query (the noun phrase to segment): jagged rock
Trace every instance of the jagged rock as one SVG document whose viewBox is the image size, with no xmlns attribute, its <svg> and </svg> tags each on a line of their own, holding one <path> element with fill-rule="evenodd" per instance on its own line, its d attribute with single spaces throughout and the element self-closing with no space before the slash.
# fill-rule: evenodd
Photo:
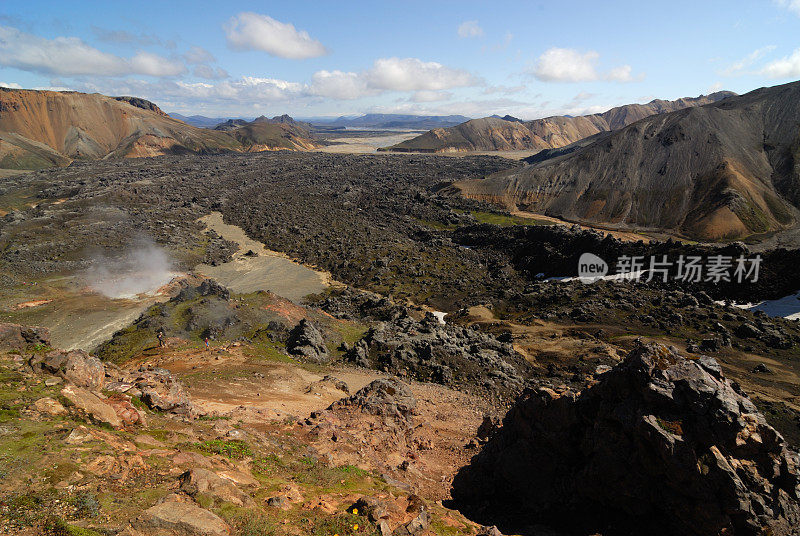
<svg viewBox="0 0 800 536">
<path fill-rule="evenodd" d="M 105 370 L 104 366 L 100 360 L 80 350 L 73 350 L 68 353 L 66 357 L 66 362 L 63 366 L 63 375 L 66 380 L 80 387 L 96 390 L 102 388 L 105 378 Z"/>
<path fill-rule="evenodd" d="M 304 318 L 291 330 L 287 344 L 287 349 L 290 354 L 303 357 L 315 363 L 325 363 L 329 361 L 330 357 L 322 335 L 314 325 Z"/>
<path fill-rule="evenodd" d="M 782 437 L 765 421 L 752 402 L 724 377 L 718 364 L 711 358 L 687 359 L 660 345 L 640 345 L 619 365 L 599 378 L 599 382 L 578 394 L 568 390 L 559 395 L 549 389 L 527 390 L 505 417 L 503 428 L 453 481 L 453 496 L 461 507 L 482 521 L 511 527 L 548 521 L 551 525 L 584 533 L 601 532 L 606 536 L 632 533 L 658 535 L 795 535 L 800 527 L 800 479 L 798 454 L 788 449 Z"/>
<path fill-rule="evenodd" d="M 394 378 L 388 379 L 377 379 L 358 391 L 350 397 L 335 402 L 327 409 L 332 410 L 344 407 L 355 407 L 368 414 L 386 416 L 400 421 L 409 422 L 413 419 L 413 411 L 416 406 L 416 400 L 413 394 L 404 383 Z"/>
<path fill-rule="evenodd" d="M 392 536 L 421 536 L 427 529 L 429 525 L 429 516 L 426 508 L 422 507 L 419 513 L 416 517 L 406 524 L 396 528 L 392 534 Z"/>
<path fill-rule="evenodd" d="M 209 511 L 190 503 L 170 501 L 158 504 L 148 509 L 132 522 L 129 533 L 133 536 L 229 536 L 231 532 L 230 528 L 220 517 Z"/>
<path fill-rule="evenodd" d="M 195 415 L 197 410 L 192 403 L 182 384 L 168 371 L 164 369 L 141 369 L 129 379 L 141 392 L 141 399 L 151 409 L 189 416 Z"/>
<path fill-rule="evenodd" d="M 115 428 L 121 428 L 123 423 L 113 408 L 107 404 L 99 397 L 86 389 L 73 385 L 67 385 L 61 390 L 61 394 L 65 397 L 79 410 L 95 421 L 108 424 Z"/>
<path fill-rule="evenodd" d="M 193 468 L 182 474 L 180 478 L 180 489 L 195 498 L 198 494 L 207 494 L 236 505 L 245 507 L 254 505 L 253 499 L 248 495 L 240 490 L 232 481 L 223 478 L 208 469 L 198 468 Z"/>
<path fill-rule="evenodd" d="M 31 345 L 37 345 L 50 346 L 50 334 L 48 329 L 43 327 L 32 327 L 9 323 L 0 323 L 0 350 L 21 350 Z"/>
</svg>

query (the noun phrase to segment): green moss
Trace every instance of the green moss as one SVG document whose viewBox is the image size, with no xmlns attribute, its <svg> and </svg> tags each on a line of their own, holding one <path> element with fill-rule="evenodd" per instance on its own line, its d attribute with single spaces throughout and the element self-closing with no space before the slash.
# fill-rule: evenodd
<svg viewBox="0 0 800 536">
<path fill-rule="evenodd" d="M 481 223 L 498 225 L 502 227 L 506 227 L 520 225 L 548 225 L 552 222 L 527 217 L 513 216 L 509 214 L 503 214 L 491 212 L 475 211 L 470 212 L 476 220 Z"/>
</svg>

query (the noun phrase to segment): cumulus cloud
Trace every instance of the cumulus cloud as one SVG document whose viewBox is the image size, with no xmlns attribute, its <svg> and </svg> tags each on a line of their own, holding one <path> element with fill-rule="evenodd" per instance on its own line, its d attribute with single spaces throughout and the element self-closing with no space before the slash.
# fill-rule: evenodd
<svg viewBox="0 0 800 536">
<path fill-rule="evenodd" d="M 553 47 L 547 50 L 539 57 L 532 71 L 535 78 L 547 82 L 581 82 L 596 81 L 602 79 L 618 82 L 631 82 L 642 77 L 633 77 L 631 65 L 623 65 L 612 69 L 603 75 L 597 69 L 597 64 L 600 57 L 599 53 L 593 50 L 582 52 L 574 49 L 558 48 Z"/>
<path fill-rule="evenodd" d="M 771 78 L 779 79 L 790 78 L 795 78 L 800 76 L 800 47 L 790 55 L 773 61 L 769 63 L 761 70 L 759 74 L 765 75 Z"/>
<path fill-rule="evenodd" d="M 14 89 L 22 89 L 21 85 L 17 83 L 14 83 L 0 82 L 0 87 Z"/>
<path fill-rule="evenodd" d="M 192 46 L 184 55 L 185 61 L 190 64 L 195 64 L 212 63 L 216 61 L 216 58 L 207 50 L 198 46 Z"/>
<path fill-rule="evenodd" d="M 48 39 L 29 34 L 12 27 L 0 26 L 0 65 L 32 72 L 70 76 L 92 75 L 97 76 L 116 76 L 134 74 L 154 76 L 175 76 L 185 72 L 184 64 L 151 53 L 140 52 L 131 58 L 124 58 L 103 52 L 84 43 L 81 39 L 73 37 L 60 37 Z"/>
<path fill-rule="evenodd" d="M 480 81 L 472 74 L 463 70 L 450 68 L 436 62 L 424 62 L 416 58 L 393 58 L 376 59 L 371 69 L 366 72 L 365 76 L 370 86 L 379 89 L 398 91 L 412 91 L 427 90 L 431 91 L 479 85 Z"/>
<path fill-rule="evenodd" d="M 376 93 L 376 91 L 368 86 L 367 82 L 361 74 L 353 72 L 344 72 L 337 70 L 332 71 L 322 70 L 313 74 L 310 87 L 310 91 L 313 95 L 343 100 L 354 99 Z"/>
<path fill-rule="evenodd" d="M 206 65 L 202 64 L 198 65 L 194 68 L 194 74 L 196 77 L 211 80 L 219 80 L 229 78 L 229 73 L 225 70 L 221 68 L 217 67 L 213 67 Z"/>
<path fill-rule="evenodd" d="M 354 99 L 387 91 L 404 91 L 427 92 L 429 96 L 436 92 L 453 88 L 478 85 L 482 82 L 467 71 L 450 68 L 435 62 L 424 62 L 416 58 L 383 58 L 375 61 L 369 70 L 358 72 L 329 71 L 324 70 L 314 73 L 309 91 L 314 95 L 338 99 Z"/>
<path fill-rule="evenodd" d="M 755 50 L 749 54 L 722 70 L 719 74 L 726 76 L 732 76 L 742 74 L 744 70 L 750 67 L 768 53 L 772 51 L 777 47 L 770 45 Z"/>
<path fill-rule="evenodd" d="M 610 81 L 621 82 L 631 82 L 642 78 L 642 76 L 634 77 L 632 73 L 632 67 L 629 65 L 624 65 L 611 69 L 605 76 L 606 79 Z"/>
<path fill-rule="evenodd" d="M 479 25 L 477 19 L 472 21 L 466 21 L 461 23 L 458 28 L 457 33 L 460 38 L 471 38 L 480 37 L 484 35 L 484 31 Z"/>
<path fill-rule="evenodd" d="M 326 54 L 327 50 L 320 42 L 314 39 L 305 31 L 298 30 L 291 24 L 278 21 L 268 16 L 250 12 L 243 12 L 231 18 L 223 27 L 229 45 L 233 48 L 239 50 L 258 50 L 266 52 L 274 56 L 291 59 L 304 59 L 318 57 Z"/>
</svg>

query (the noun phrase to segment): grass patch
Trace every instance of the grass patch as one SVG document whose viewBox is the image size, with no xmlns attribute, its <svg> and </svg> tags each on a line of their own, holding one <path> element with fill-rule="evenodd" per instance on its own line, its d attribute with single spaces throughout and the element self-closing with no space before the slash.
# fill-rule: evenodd
<svg viewBox="0 0 800 536">
<path fill-rule="evenodd" d="M 507 227 L 521 225 L 551 225 L 552 223 L 545 220 L 541 220 L 533 218 L 510 215 L 490 212 L 478 211 L 471 211 L 471 213 L 479 223 L 498 225 L 502 227 Z"/>
</svg>

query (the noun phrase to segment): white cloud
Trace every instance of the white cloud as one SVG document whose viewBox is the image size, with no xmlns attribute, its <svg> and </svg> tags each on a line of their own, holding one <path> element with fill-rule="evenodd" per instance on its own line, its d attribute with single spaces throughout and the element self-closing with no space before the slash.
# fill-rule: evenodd
<svg viewBox="0 0 800 536">
<path fill-rule="evenodd" d="M 362 75 L 354 72 L 330 71 L 322 70 L 313 74 L 310 91 L 313 95 L 345 100 L 359 98 L 376 92 L 369 88 L 366 81 Z"/>
<path fill-rule="evenodd" d="M 723 89 L 724 85 L 720 82 L 716 82 L 710 86 L 709 87 L 707 91 L 709 93 L 714 93 L 719 91 Z"/>
<path fill-rule="evenodd" d="M 182 74 L 186 71 L 185 67 L 182 63 L 168 59 L 158 55 L 146 52 L 139 52 L 127 62 L 129 64 L 131 73 L 147 75 L 158 77 L 176 76 Z"/>
<path fill-rule="evenodd" d="M 0 87 L 14 89 L 22 89 L 21 85 L 17 83 L 14 83 L 0 82 Z"/>
<path fill-rule="evenodd" d="M 216 80 L 225 79 L 229 77 L 229 73 L 225 70 L 221 68 L 217 67 L 216 68 L 206 65 L 201 64 L 196 66 L 194 70 L 194 75 L 197 77 L 210 80 Z"/>
<path fill-rule="evenodd" d="M 746 56 L 735 62 L 718 73 L 724 76 L 733 76 L 738 74 L 742 74 L 742 71 L 751 66 L 765 55 L 775 49 L 775 46 L 770 45 L 755 50 Z"/>
<path fill-rule="evenodd" d="M 305 31 L 298 30 L 291 24 L 278 21 L 268 16 L 250 12 L 243 12 L 232 18 L 223 26 L 228 43 L 232 48 L 242 50 L 259 50 L 264 51 L 274 56 L 291 59 L 303 59 L 317 57 L 327 54 L 327 50 L 320 42 L 314 39 Z"/>
<path fill-rule="evenodd" d="M 777 5 L 786 8 L 791 11 L 800 16 L 800 0 L 776 0 Z"/>
<path fill-rule="evenodd" d="M 458 28 L 457 33 L 460 38 L 471 38 L 480 37 L 484 35 L 484 31 L 479 25 L 477 19 L 472 21 L 466 21 L 461 23 Z"/>
<path fill-rule="evenodd" d="M 198 46 L 192 46 L 184 55 L 185 61 L 190 64 L 196 64 L 211 63 L 216 61 L 216 58 L 207 50 Z"/>
<path fill-rule="evenodd" d="M 439 102 L 451 99 L 453 95 L 452 93 L 444 91 L 439 91 L 421 90 L 413 93 L 410 99 L 411 102 L 419 103 L 432 102 Z"/>
<path fill-rule="evenodd" d="M 765 75 L 771 78 L 781 79 L 786 78 L 795 78 L 800 76 L 800 47 L 790 55 L 773 61 L 769 63 L 761 70 L 759 74 Z"/>
<path fill-rule="evenodd" d="M 158 37 L 152 34 L 145 34 L 137 35 L 125 30 L 111 30 L 95 26 L 90 27 L 98 40 L 104 42 L 118 44 L 134 44 L 143 46 L 158 45 L 165 45 Z"/>
<path fill-rule="evenodd" d="M 72 37 L 59 37 L 48 39 L 29 34 L 12 27 L 0 26 L 0 65 L 33 72 L 71 76 L 91 75 L 98 76 L 118 76 L 132 74 L 156 76 L 176 76 L 186 71 L 183 64 L 151 53 L 141 52 L 129 59 L 102 52 L 88 45 L 78 38 Z"/>
<path fill-rule="evenodd" d="M 623 82 L 631 82 L 637 79 L 632 75 L 632 67 L 629 65 L 623 65 L 612 69 L 606 74 L 605 78 L 610 81 Z"/>
<path fill-rule="evenodd" d="M 538 79 L 544 81 L 571 82 L 592 81 L 597 79 L 598 75 L 595 67 L 600 55 L 594 51 L 589 51 L 584 54 L 572 49 L 552 48 L 544 52 L 539 58 L 533 72 L 534 76 Z"/>
<path fill-rule="evenodd" d="M 377 94 L 387 91 L 413 91 L 419 93 L 418 98 L 432 97 L 434 93 L 453 88 L 479 85 L 481 81 L 466 71 L 450 68 L 435 62 L 424 62 L 416 58 L 383 58 L 375 61 L 370 69 L 360 72 L 327 71 L 323 70 L 313 74 L 309 92 L 313 95 L 346 100 Z"/>
<path fill-rule="evenodd" d="M 619 66 L 604 74 L 599 73 L 596 66 L 600 57 L 598 52 L 591 50 L 583 53 L 574 49 L 557 48 L 553 47 L 547 50 L 539 57 L 532 71 L 533 76 L 544 82 L 579 82 L 596 81 L 602 79 L 618 82 L 628 82 L 643 79 L 642 75 L 634 77 L 631 66 L 626 65 Z"/>
<path fill-rule="evenodd" d="M 427 90 L 431 91 L 479 85 L 480 81 L 467 71 L 450 68 L 436 62 L 424 62 L 416 58 L 395 58 L 383 58 L 375 61 L 371 69 L 365 73 L 369 86 L 378 89 L 397 91 L 412 91 Z"/>
</svg>

